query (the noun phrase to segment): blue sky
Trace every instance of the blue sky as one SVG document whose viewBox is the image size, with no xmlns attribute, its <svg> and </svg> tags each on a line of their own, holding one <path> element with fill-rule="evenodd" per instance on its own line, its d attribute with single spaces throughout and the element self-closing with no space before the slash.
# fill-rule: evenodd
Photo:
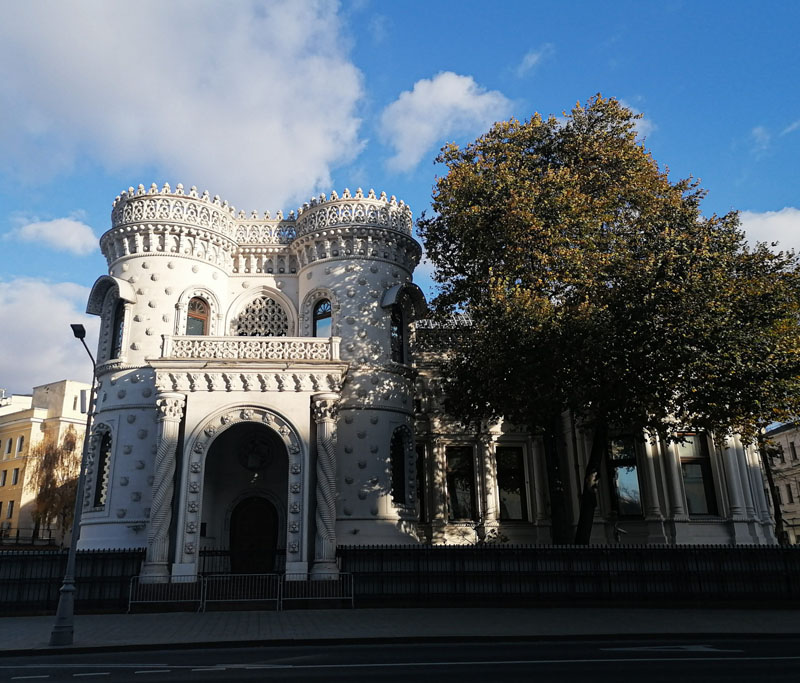
<svg viewBox="0 0 800 683">
<path fill-rule="evenodd" d="M 693 174 L 708 191 L 705 213 L 741 210 L 743 225 L 752 239 L 779 240 L 782 246 L 800 247 L 800 4 L 793 2 L 577 2 L 404 2 L 301 0 L 270 2 L 139 1 L 134 5 L 101 1 L 47 3 L 35 1 L 5 5 L 0 34 L 0 387 L 20 394 L 43 382 L 88 376 L 85 353 L 71 337 L 67 323 L 83 321 L 94 335 L 97 321 L 83 314 L 90 285 L 107 269 L 95 243 L 108 226 L 112 200 L 122 189 L 144 183 L 197 185 L 245 210 L 290 210 L 317 193 L 370 187 L 405 200 L 417 216 L 429 206 L 437 151 L 446 141 L 469 142 L 498 120 L 561 112 L 601 91 L 645 114 L 639 132 L 654 156 L 676 178 Z M 418 279 L 426 290 L 431 285 L 423 267 Z"/>
</svg>

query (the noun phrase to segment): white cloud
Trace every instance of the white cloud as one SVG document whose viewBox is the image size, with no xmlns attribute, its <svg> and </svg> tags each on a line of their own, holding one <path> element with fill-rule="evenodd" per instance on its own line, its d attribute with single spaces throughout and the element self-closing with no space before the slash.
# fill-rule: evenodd
<svg viewBox="0 0 800 683">
<path fill-rule="evenodd" d="M 778 211 L 757 212 L 741 211 L 740 216 L 741 224 L 750 243 L 761 242 L 779 242 L 778 249 L 793 249 L 800 252 L 800 209 L 792 207 L 786 207 Z"/>
<path fill-rule="evenodd" d="M 541 62 L 554 54 L 555 50 L 553 43 L 545 43 L 536 50 L 532 50 L 525 54 L 519 65 L 517 66 L 515 71 L 517 76 L 521 78 L 527 75 L 533 70 L 540 65 Z"/>
<path fill-rule="evenodd" d="M 770 145 L 771 140 L 771 136 L 768 130 L 763 126 L 760 125 L 753 128 L 750 135 L 752 152 L 758 157 L 762 156 L 766 151 Z"/>
<path fill-rule="evenodd" d="M 91 381 L 91 365 L 84 348 L 73 336 L 69 324 L 82 322 L 87 330 L 87 344 L 94 355 L 97 344 L 99 318 L 83 313 L 90 290 L 71 282 L 51 283 L 41 280 L 22 278 L 0 282 L 0 316 L 2 332 L 0 336 L 0 386 L 10 393 L 29 393 L 33 386 L 63 379 Z"/>
<path fill-rule="evenodd" d="M 639 138 L 643 138 L 648 136 L 658 128 L 658 127 L 652 120 L 647 118 L 643 115 L 642 118 L 636 120 L 634 126 L 634 127 Z M 640 110 L 623 99 L 619 99 L 620 104 L 629 109 L 635 114 L 644 114 Z"/>
<path fill-rule="evenodd" d="M 330 191 L 331 169 L 356 157 L 362 146 L 356 109 L 363 94 L 362 73 L 350 62 L 335 0 L 257 0 L 252 2 L 220 3 L 209 0 L 140 0 L 133 12 L 103 0 L 88 0 L 78 3 L 19 2 L 4 8 L 0 34 L 0 170 L 30 182 L 70 170 L 76 163 L 88 161 L 132 174 L 131 184 L 167 181 L 206 188 L 244 209 L 283 209 L 319 190 Z M 162 178 L 137 177 L 147 169 L 155 169 Z"/>
<path fill-rule="evenodd" d="M 27 223 L 7 234 L 10 237 L 24 241 L 42 243 L 57 250 L 71 252 L 78 255 L 84 255 L 90 253 L 98 248 L 98 239 L 89 226 L 79 221 L 69 218 L 60 218 L 52 220 Z"/>
<path fill-rule="evenodd" d="M 431 79 L 421 79 L 415 83 L 412 90 L 402 92 L 396 100 L 386 107 L 381 116 L 381 134 L 384 141 L 395 148 L 395 154 L 387 162 L 392 170 L 408 171 L 414 168 L 431 148 L 449 136 L 483 133 L 495 122 L 507 116 L 512 103 L 498 91 L 487 91 L 476 83 L 472 77 L 460 75 L 450 72 L 441 72 Z"/>
<path fill-rule="evenodd" d="M 793 132 L 800 129 L 800 118 L 790 124 L 785 128 L 781 131 L 781 135 L 785 135 Z"/>
</svg>

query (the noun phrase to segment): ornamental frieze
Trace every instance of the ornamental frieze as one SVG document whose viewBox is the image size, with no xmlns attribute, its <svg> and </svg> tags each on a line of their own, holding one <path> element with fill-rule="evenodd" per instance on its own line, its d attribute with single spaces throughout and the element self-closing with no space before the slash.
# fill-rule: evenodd
<svg viewBox="0 0 800 683">
<path fill-rule="evenodd" d="M 159 371 L 156 376 L 156 386 L 159 391 L 196 392 L 321 392 L 331 391 L 336 392 L 341 390 L 343 379 L 341 373 L 312 373 L 306 372 L 260 373 L 216 372 L 199 373 Z"/>
</svg>

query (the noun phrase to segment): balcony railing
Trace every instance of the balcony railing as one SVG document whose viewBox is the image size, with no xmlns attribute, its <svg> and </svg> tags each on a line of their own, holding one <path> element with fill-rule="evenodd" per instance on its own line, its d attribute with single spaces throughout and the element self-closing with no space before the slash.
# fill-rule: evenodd
<svg viewBox="0 0 800 683">
<path fill-rule="evenodd" d="M 251 337 L 173 336 L 164 335 L 162 351 L 162 358 L 177 359 L 267 360 L 308 361 L 319 360 L 338 361 L 339 355 L 340 337 L 319 338 L 309 337 Z"/>
</svg>

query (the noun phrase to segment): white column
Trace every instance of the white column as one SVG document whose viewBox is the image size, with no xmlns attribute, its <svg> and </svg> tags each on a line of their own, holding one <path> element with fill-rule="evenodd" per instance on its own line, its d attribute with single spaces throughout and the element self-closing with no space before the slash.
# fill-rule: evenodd
<svg viewBox="0 0 800 683">
<path fill-rule="evenodd" d="M 433 542 L 444 540 L 444 530 L 447 524 L 446 475 L 446 453 L 444 440 L 440 437 L 433 437 L 432 442 L 432 493 L 431 500 L 432 504 L 431 517 Z"/>
<path fill-rule="evenodd" d="M 479 459 L 481 466 L 484 500 L 483 521 L 492 523 L 497 522 L 499 498 L 497 482 L 496 453 L 495 454 L 496 438 L 491 434 L 484 433 L 478 436 L 479 450 Z"/>
<path fill-rule="evenodd" d="M 645 445 L 643 463 L 643 468 L 647 485 L 647 499 L 645 507 L 645 518 L 661 520 L 663 517 L 658 498 L 658 490 L 655 465 L 655 455 L 657 452 L 657 442 L 656 438 L 646 434 L 645 437 Z"/>
<path fill-rule="evenodd" d="M 155 580 L 169 576 L 168 562 L 169 558 L 169 530 L 172 519 L 172 505 L 174 493 L 174 478 L 176 466 L 175 456 L 183 410 L 186 398 L 183 394 L 173 393 L 159 393 L 156 399 L 158 414 L 159 437 L 154 469 L 154 475 L 146 557 L 142 570 L 142 576 Z"/>
<path fill-rule="evenodd" d="M 737 461 L 735 442 L 731 443 L 726 441 L 723 448 L 722 453 L 725 472 L 726 485 L 729 499 L 731 518 L 735 520 L 741 520 L 744 516 L 745 511 L 743 503 L 743 494 Z"/>
<path fill-rule="evenodd" d="M 682 485 L 679 460 L 676 449 L 672 443 L 658 439 L 662 449 L 662 453 L 665 458 L 667 473 L 667 480 L 670 503 L 670 514 L 673 519 L 685 519 L 687 515 Z"/>
<path fill-rule="evenodd" d="M 549 517 L 549 511 L 547 503 L 549 497 L 548 488 L 547 470 L 545 460 L 544 447 L 541 436 L 534 439 L 530 437 L 528 442 L 530 455 L 533 466 L 533 471 L 534 485 L 532 489 L 534 500 L 534 508 L 535 520 L 537 523 L 547 521 Z"/>
<path fill-rule="evenodd" d="M 316 425 L 317 437 L 317 448 L 316 471 L 317 476 L 316 499 L 316 524 L 315 557 L 311 573 L 322 578 L 338 575 L 338 569 L 336 563 L 336 536 L 335 532 L 336 514 L 335 504 L 336 498 L 336 458 L 335 451 L 337 434 L 336 429 L 336 420 L 338 413 L 339 395 L 333 392 L 313 395 L 313 414 Z"/>
<path fill-rule="evenodd" d="M 756 518 L 754 501 L 750 478 L 748 474 L 748 469 L 746 459 L 746 447 L 743 443 L 740 436 L 736 435 L 733 439 L 736 451 L 737 466 L 739 473 L 739 480 L 744 496 L 744 503 L 747 519 L 750 520 Z"/>
</svg>

